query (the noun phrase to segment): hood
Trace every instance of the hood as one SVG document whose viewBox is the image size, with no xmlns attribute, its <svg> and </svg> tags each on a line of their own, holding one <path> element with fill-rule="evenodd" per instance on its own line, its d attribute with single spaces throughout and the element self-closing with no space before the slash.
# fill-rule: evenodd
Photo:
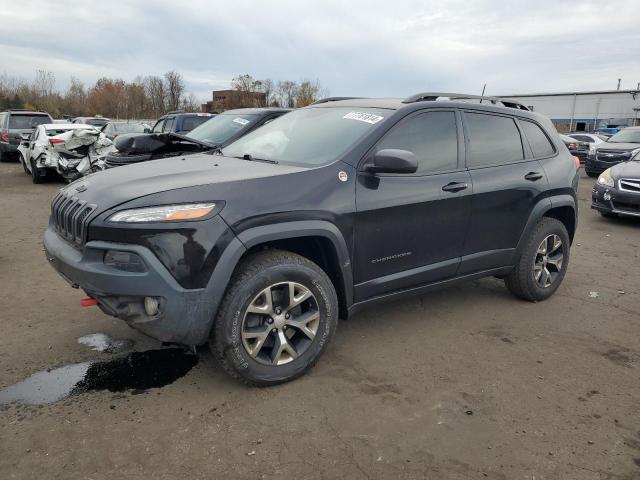
<svg viewBox="0 0 640 480">
<path fill-rule="evenodd" d="M 604 142 L 596 145 L 596 150 L 609 150 L 613 151 L 617 150 L 622 151 L 629 151 L 637 149 L 640 149 L 640 143 L 616 143 Z"/>
<path fill-rule="evenodd" d="M 640 161 L 626 161 L 618 164 L 611 168 L 611 174 L 614 180 L 622 178 L 627 178 L 640 179 Z"/>
<path fill-rule="evenodd" d="M 141 197 L 173 190 L 207 185 L 211 186 L 292 173 L 308 169 L 299 167 L 271 164 L 225 157 L 219 155 L 203 154 L 194 154 L 183 157 L 174 157 L 137 163 L 94 173 L 77 180 L 66 187 L 61 191 L 98 206 L 98 212 Z M 233 186 L 238 189 L 242 189 L 243 185 Z"/>
</svg>

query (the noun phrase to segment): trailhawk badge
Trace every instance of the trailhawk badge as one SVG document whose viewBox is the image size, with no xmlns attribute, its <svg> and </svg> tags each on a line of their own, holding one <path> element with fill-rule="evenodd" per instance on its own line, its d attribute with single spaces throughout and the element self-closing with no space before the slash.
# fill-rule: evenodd
<svg viewBox="0 0 640 480">
<path fill-rule="evenodd" d="M 338 177 L 340 181 L 345 182 L 348 180 L 348 176 L 347 172 L 343 171 L 339 171 L 338 173 Z"/>
</svg>

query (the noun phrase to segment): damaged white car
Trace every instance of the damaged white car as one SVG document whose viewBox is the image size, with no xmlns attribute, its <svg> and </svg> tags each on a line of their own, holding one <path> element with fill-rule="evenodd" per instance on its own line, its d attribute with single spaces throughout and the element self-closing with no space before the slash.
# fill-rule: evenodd
<svg viewBox="0 0 640 480">
<path fill-rule="evenodd" d="M 41 124 L 30 134 L 24 134 L 18 150 L 20 154 L 20 160 L 26 173 L 31 175 L 33 183 L 41 183 L 46 176 L 48 171 L 55 171 L 67 181 L 71 181 L 99 169 L 97 165 L 107 154 L 116 150 L 113 142 L 95 127 L 84 124 L 52 124 Z"/>
</svg>

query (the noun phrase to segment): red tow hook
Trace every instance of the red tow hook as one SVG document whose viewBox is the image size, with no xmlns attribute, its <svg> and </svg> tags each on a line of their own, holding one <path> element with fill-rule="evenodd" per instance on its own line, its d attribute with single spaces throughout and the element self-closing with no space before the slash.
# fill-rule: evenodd
<svg viewBox="0 0 640 480">
<path fill-rule="evenodd" d="M 97 305 L 97 303 L 98 303 L 96 299 L 90 297 L 86 297 L 88 298 L 85 298 L 80 301 L 80 305 L 83 307 L 89 307 Z"/>
</svg>

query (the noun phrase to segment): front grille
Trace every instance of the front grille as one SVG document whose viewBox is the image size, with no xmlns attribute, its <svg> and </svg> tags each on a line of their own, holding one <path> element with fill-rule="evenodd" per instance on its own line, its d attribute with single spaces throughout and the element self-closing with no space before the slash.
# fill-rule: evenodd
<svg viewBox="0 0 640 480">
<path fill-rule="evenodd" d="M 622 162 L 630 158 L 631 153 L 630 152 L 615 150 L 611 151 L 603 150 L 597 150 L 596 158 L 600 161 L 612 163 Z"/>
<path fill-rule="evenodd" d="M 60 236 L 77 245 L 83 245 L 85 241 L 89 214 L 96 208 L 96 205 L 88 204 L 86 201 L 78 199 L 77 197 L 61 192 L 53 199 L 51 206 L 51 216 L 53 225 Z"/>
<path fill-rule="evenodd" d="M 632 192 L 636 193 L 640 193 L 640 179 L 621 179 L 619 182 L 619 186 L 620 190 Z"/>
</svg>

